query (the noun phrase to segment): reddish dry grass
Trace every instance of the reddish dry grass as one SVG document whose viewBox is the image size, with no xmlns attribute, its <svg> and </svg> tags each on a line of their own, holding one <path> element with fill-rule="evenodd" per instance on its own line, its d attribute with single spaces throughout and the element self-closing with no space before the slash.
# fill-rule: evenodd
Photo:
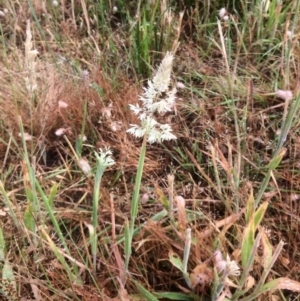
<svg viewBox="0 0 300 301">
<path fill-rule="evenodd" d="M 118 78 L 118 83 L 114 86 L 99 65 L 92 68 L 88 79 L 74 73 L 69 66 L 64 65 L 61 72 L 40 60 L 37 70 L 39 85 L 33 107 L 29 110 L 30 102 L 23 80 L 24 74 L 18 70 L 23 63 L 22 55 L 17 52 L 7 60 L 17 64 L 3 64 L 1 71 L 2 86 L 0 118 L 4 129 L 3 140 L 8 142 L 10 132 L 17 141 L 17 146 L 0 144 L 0 162 L 4 161 L 4 172 L 10 167 L 12 171 L 5 185 L 21 219 L 26 207 L 26 196 L 19 177 L 22 169 L 19 150 L 22 146 L 18 134 L 20 130 L 17 115 L 21 116 L 25 130 L 34 136 L 33 153 L 40 157 L 39 145 L 45 145 L 48 158 L 47 165 L 40 159 L 36 163 L 37 174 L 48 196 L 54 181 L 60 186 L 55 204 L 56 213 L 64 222 L 76 244 L 69 245 L 73 256 L 80 262 L 77 247 L 85 257 L 90 257 L 87 240 L 88 234 L 84 223 L 90 223 L 90 211 L 92 202 L 93 184 L 78 171 L 75 160 L 65 140 L 55 135 L 55 131 L 62 127 L 67 129 L 66 135 L 73 145 L 81 130 L 84 117 L 84 106 L 87 102 L 87 115 L 85 131 L 89 144 L 96 148 L 111 147 L 117 164 L 108 171 L 103 180 L 99 213 L 101 230 L 112 224 L 110 194 L 116 171 L 121 171 L 122 175 L 114 186 L 116 235 L 123 234 L 125 221 L 130 218 L 130 202 L 140 149 L 140 142 L 125 133 L 130 123 L 136 123 L 137 119 L 128 111 L 128 104 L 136 104 L 141 89 L 121 74 Z M 222 203 L 219 196 L 206 178 L 214 182 L 215 176 L 211 164 L 213 156 L 212 149 L 208 147 L 209 142 L 228 164 L 233 162 L 237 151 L 234 124 L 226 115 L 228 108 L 221 104 L 223 100 L 222 93 L 216 96 L 208 92 L 217 88 L 226 90 L 220 77 L 223 67 L 219 57 L 206 62 L 200 61 L 197 49 L 192 43 L 180 46 L 176 59 L 178 64 L 174 74 L 190 73 L 193 69 L 206 76 L 205 82 L 197 78 L 191 80 L 191 85 L 206 95 L 207 99 L 202 99 L 195 93 L 183 91 L 178 102 L 177 115 L 160 117 L 171 123 L 179 139 L 174 143 L 165 143 L 166 150 L 159 146 L 150 146 L 147 151 L 143 185 L 143 190 L 153 194 L 154 203 L 142 204 L 138 220 L 140 224 L 162 209 L 162 198 L 170 193 L 166 177 L 167 171 L 175 171 L 175 195 L 182 195 L 187 201 L 186 208 L 203 214 L 203 218 L 184 225 L 179 231 L 171 226 L 167 218 L 157 223 L 148 221 L 134 241 L 134 251 L 130 265 L 131 275 L 150 290 L 187 291 L 182 275 L 167 259 L 171 251 L 182 258 L 184 247 L 184 227 L 190 226 L 197 241 L 192 247 L 189 264 L 189 271 L 211 258 L 217 244 L 222 252 L 231 254 L 239 250 L 244 223 L 243 216 L 235 220 L 233 205 L 234 192 L 229 184 L 227 169 L 219 165 L 226 204 Z M 99 242 L 102 252 L 99 258 L 99 273 L 96 278 L 98 289 L 87 271 L 83 271 L 81 276 L 85 283 L 83 287 L 70 285 L 60 265 L 47 244 L 42 242 L 42 252 L 36 255 L 41 261 L 37 265 L 32 258 L 24 265 L 17 251 L 11 255 L 14 269 L 20 277 L 21 295 L 30 297 L 33 289 L 29 282 L 36 284 L 43 295 L 59 301 L 71 291 L 83 300 L 118 300 L 119 284 L 116 280 L 120 275 L 120 260 L 117 256 L 117 252 L 107 240 L 113 236 L 109 228 Z M 273 270 L 280 274 L 299 281 L 300 243 L 298 194 L 299 188 L 298 162 L 299 158 L 299 138 L 292 133 L 287 145 L 288 151 L 283 166 L 274 173 L 277 183 L 272 182 L 272 191 L 263 197 L 271 202 L 263 226 L 270 228 L 270 239 L 274 247 L 281 238 L 288 242 Z M 239 117 L 242 118 L 242 107 L 250 96 L 247 124 L 251 129 L 245 138 L 245 164 L 249 164 L 247 179 L 238 192 L 241 207 L 245 206 L 249 193 L 249 181 L 255 190 L 259 189 L 264 174 L 260 167 L 269 163 L 271 152 L 266 150 L 269 141 L 274 141 L 275 133 L 269 113 L 276 114 L 281 110 L 276 100 L 269 98 L 258 103 L 262 89 L 250 81 L 244 84 L 242 96 L 238 105 Z M 11 250 L 17 245 L 20 249 L 24 247 L 24 242 L 16 233 L 7 214 L 0 222 Z M 261 259 L 258 254 L 253 274 L 258 280 L 262 272 Z M 45 271 L 55 289 L 61 294 L 57 297 L 47 286 L 47 279 L 42 277 Z M 62 27 L 68 35 L 77 37 L 71 26 L 63 22 Z M 45 178 L 47 174 L 63 168 L 66 170 L 53 179 Z M 93 163 L 93 155 L 89 147 L 84 147 L 83 154 Z M 103 89 L 103 96 L 88 85 L 95 84 Z M 185 160 L 173 149 L 178 146 L 187 156 Z M 136 292 L 136 288 L 128 281 L 127 293 Z M 200 287 L 199 294 L 208 294 L 208 287 Z M 58 101 L 63 101 L 68 104 L 68 108 L 59 108 Z M 112 121 L 121 127 L 116 131 L 112 130 Z M 196 166 L 201 152 L 201 172 Z M 252 72 L 258 76 L 262 73 L 252 68 Z M 29 248 L 27 252 L 30 256 L 35 252 Z M 118 245 L 119 254 L 125 251 Z M 241 92 L 239 84 L 235 92 Z M 49 224 L 49 233 L 54 232 Z M 179 219 L 175 213 L 175 221 Z"/>
<path fill-rule="evenodd" d="M 123 170 L 125 177 L 114 187 L 115 197 L 116 232 L 121 234 L 130 210 L 130 193 L 133 188 L 129 181 L 135 174 L 138 160 L 140 143 L 126 134 L 129 123 L 136 122 L 136 118 L 128 110 L 128 104 L 137 102 L 139 89 L 121 77 L 117 88 L 113 88 L 98 67 L 91 71 L 89 80 L 85 82 L 82 78 L 62 77 L 56 73 L 47 79 L 47 87 L 39 96 L 44 98 L 34 111 L 33 135 L 36 142 L 41 141 L 47 145 L 47 153 L 56 158 L 47 167 L 41 161 L 36 164 L 44 187 L 52 187 L 51 181 L 42 178 L 46 171 L 52 171 L 64 164 L 67 171 L 56 178 L 63 189 L 59 192 L 56 207 L 57 213 L 73 234 L 76 244 L 86 256 L 89 256 L 86 239 L 87 235 L 84 223 L 89 223 L 91 217 L 84 209 L 90 210 L 93 188 L 89 181 L 82 180 L 81 175 L 76 174 L 72 165 L 72 157 L 64 140 L 54 134 L 57 128 L 64 127 L 69 129 L 66 134 L 69 140 L 74 143 L 77 135 L 81 132 L 84 102 L 88 102 L 87 110 L 86 133 L 89 143 L 97 147 L 110 146 L 118 163 L 113 167 L 105 178 L 101 190 L 100 223 L 102 229 L 111 223 L 111 212 L 109 178 L 117 170 Z M 203 220 L 188 224 L 192 229 L 193 237 L 197 237 L 197 244 L 192 246 L 188 270 L 193 270 L 199 263 L 204 262 L 212 256 L 215 242 L 219 240 L 219 249 L 230 254 L 237 250 L 242 233 L 243 220 L 234 220 L 230 208 L 212 200 L 218 200 L 218 196 L 208 183 L 196 184 L 198 177 L 193 169 L 185 169 L 177 163 L 174 167 L 177 177 L 185 177 L 185 181 L 176 184 L 175 193 L 183 195 L 188 200 L 187 208 L 203 213 Z M 180 232 L 169 226 L 167 219 L 158 223 L 148 222 L 134 241 L 134 252 L 130 266 L 131 274 L 149 290 L 168 290 L 177 291 L 186 290 L 181 273 L 172 266 L 168 259 L 169 253 L 173 252 L 182 258 L 184 246 L 183 228 Z M 195 155 L 192 144 L 197 142 L 200 149 L 203 149 L 202 166 L 207 176 L 213 179 L 212 171 L 208 167 L 212 157 L 203 134 L 208 131 L 225 158 L 229 157 L 228 145 L 232 145 L 235 153 L 235 141 L 233 125 L 224 118 L 224 108 L 219 105 L 220 99 L 211 99 L 210 103 L 201 104 L 193 113 L 187 106 L 187 95 L 183 95 L 178 107 L 177 117 L 171 120 L 179 138 L 176 143 Z M 271 229 L 272 242 L 274 247 L 280 238 L 288 240 L 285 250 L 276 265 L 276 272 L 294 279 L 298 279 L 299 263 L 299 233 L 297 213 L 299 209 L 288 193 L 280 194 L 275 191 L 269 198 L 278 204 L 272 205 L 263 224 Z M 86 271 L 81 275 L 85 283 L 84 288 L 73 286 L 70 290 L 84 300 L 107 300 L 117 298 L 118 292 L 115 280 L 119 277 L 120 271 L 110 244 L 104 239 L 99 243 L 103 248 L 102 254 L 99 258 L 100 271 L 97 277 L 98 291 Z M 36 266 L 32 260 L 27 263 L 27 272 L 17 267 L 23 265 L 18 255 L 13 256 L 17 273 L 23 276 L 21 294 L 29 296 L 32 289 L 28 284 L 28 277 L 35 281 L 45 297 L 53 294 L 45 285 L 45 279 L 38 280 L 42 272 L 41 267 L 45 270 L 54 288 L 68 295 L 66 289 L 69 285 L 53 253 L 45 244 L 44 262 Z M 164 169 L 157 156 L 165 153 L 160 147 L 150 147 L 146 158 L 144 186 L 157 186 L 153 199 L 160 200 L 163 194 L 168 195 L 168 188 L 163 177 Z M 288 160 L 291 165 L 286 165 L 283 171 L 276 172 L 277 184 L 283 187 L 297 188 L 298 177 L 296 172 L 291 173 L 296 163 Z M 18 130 L 18 123 L 13 113 L 16 109 L 12 101 L 7 103 L 5 113 L 8 117 L 6 127 L 16 134 Z M 151 216 L 162 209 L 162 205 L 146 205 L 141 207 L 139 221 L 143 222 L 144 217 Z M 249 159 L 254 152 L 264 151 L 253 142 L 253 137 L 259 137 L 262 129 L 255 128 L 255 132 L 247 138 Z M 22 204 L 25 192 L 9 191 L 22 213 Z M 29 130 L 31 125 L 29 111 L 22 109 L 21 114 L 25 129 Z M 245 184 L 240 191 L 240 202 L 245 204 L 250 191 Z M 97 92 L 89 87 L 89 83 L 95 83 L 103 89 L 105 97 L 101 97 Z M 253 274 L 258 280 L 262 271 L 258 257 Z M 8 239 L 14 240 L 14 233 L 9 229 L 9 219 L 5 227 L 2 223 Z M 121 122 L 121 129 L 115 133 L 111 130 L 111 121 Z M 59 99 L 68 104 L 68 108 L 59 108 L 58 103 Z M 209 294 L 207 288 L 203 287 L 198 289 L 201 295 Z M 70 245 L 76 259 L 81 261 L 74 246 Z M 110 118 L 104 112 L 112 102 Z M 127 292 L 135 292 L 135 288 L 128 282 Z M 226 198 L 232 198 L 232 192 L 228 186 Z M 252 180 L 252 186 L 259 186 L 261 182 Z M 226 130 L 230 142 L 225 140 L 223 134 Z M 183 182 L 192 183 L 192 187 L 184 187 Z M 15 171 L 21 170 L 19 164 L 15 163 Z M 176 162 L 170 157 L 166 155 L 168 162 Z M 173 144 L 166 144 L 171 153 Z M 19 185 L 13 181 L 12 186 L 18 189 Z M 105 237 L 111 237 L 112 233 L 108 230 Z M 119 244 L 119 251 L 122 255 L 124 251 Z M 197 114 L 200 107 L 201 119 Z M 19 240 L 19 248 L 24 244 Z M 103 122 L 98 123 L 100 115 Z M 251 121 L 258 126 L 258 121 Z M 57 300 L 63 300 L 61 295 Z M 257 111 L 254 118 L 258 118 Z M 181 159 L 177 157 L 179 164 Z"/>
</svg>

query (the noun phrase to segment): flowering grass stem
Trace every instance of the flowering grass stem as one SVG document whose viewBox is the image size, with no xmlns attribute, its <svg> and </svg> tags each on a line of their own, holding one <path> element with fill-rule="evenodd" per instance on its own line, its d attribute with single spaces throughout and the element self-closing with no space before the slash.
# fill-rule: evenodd
<svg viewBox="0 0 300 301">
<path fill-rule="evenodd" d="M 133 195 L 132 199 L 131 208 L 130 222 L 126 229 L 125 238 L 125 255 L 124 276 L 124 282 L 127 273 L 130 259 L 131 255 L 132 241 L 134 233 L 135 220 L 136 220 L 138 212 L 139 207 L 140 189 L 142 178 L 146 152 L 147 135 L 144 136 L 144 137 L 142 146 L 139 159 L 137 172 L 135 182 L 135 186 Z"/>
<path fill-rule="evenodd" d="M 135 221 L 138 214 L 140 195 L 140 189 L 142 178 L 146 152 L 146 146 L 147 142 L 151 143 L 160 142 L 167 140 L 176 139 L 176 136 L 172 134 L 170 125 L 166 124 L 161 124 L 154 119 L 154 114 L 156 113 L 161 114 L 172 111 L 174 106 L 176 89 L 169 90 L 173 59 L 173 55 L 169 52 L 167 52 L 152 80 L 148 80 L 148 87 L 144 88 L 144 92 L 140 99 L 142 103 L 141 108 L 138 104 L 134 105 L 130 104 L 130 109 L 137 115 L 141 122 L 141 125 L 131 124 L 131 126 L 127 131 L 136 137 L 141 138 L 143 137 L 143 141 L 140 154 L 135 182 L 135 186 L 132 199 L 129 225 L 127 224 L 125 228 L 125 262 L 122 282 L 125 284 L 126 275 L 127 275 L 129 263 L 131 255 L 132 243 L 134 233 Z"/>
<path fill-rule="evenodd" d="M 90 230 L 91 247 L 93 262 L 93 271 L 96 275 L 97 259 L 97 253 L 98 231 L 97 233 L 98 225 L 98 213 L 100 194 L 100 188 L 102 177 L 107 167 L 111 166 L 116 162 L 111 158 L 112 152 L 108 149 L 104 150 L 100 149 L 99 155 L 97 152 L 95 154 L 97 163 L 96 164 L 96 172 L 94 186 L 93 200 L 92 219 L 92 224 L 93 228 L 91 232 Z"/>
</svg>

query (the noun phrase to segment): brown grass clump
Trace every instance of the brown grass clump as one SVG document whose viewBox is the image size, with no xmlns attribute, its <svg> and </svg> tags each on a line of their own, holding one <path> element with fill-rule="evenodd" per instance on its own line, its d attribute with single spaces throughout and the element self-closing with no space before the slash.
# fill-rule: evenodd
<svg viewBox="0 0 300 301">
<path fill-rule="evenodd" d="M 80 73 L 74 73 L 68 63 L 62 63 L 58 70 L 55 65 L 45 62 L 40 57 L 37 61 L 36 68 L 37 88 L 32 96 L 28 92 L 22 76 L 17 73 L 16 69 L 24 64 L 24 58 L 20 52 L 17 63 L 13 64 L 13 58 L 8 58 L 11 62 L 9 70 L 3 64 L 2 73 L 2 109 L 0 116 L 3 126 L 6 130 L 3 137 L 7 137 L 12 133 L 17 140 L 20 131 L 19 118 L 21 118 L 25 132 L 30 134 L 35 140 L 47 150 L 53 150 L 63 139 L 54 133 L 59 129 L 63 129 L 65 134 L 72 143 L 76 142 L 82 130 L 84 123 L 84 134 L 90 143 L 96 147 L 111 147 L 120 163 L 130 173 L 136 169 L 139 153 L 139 142 L 131 143 L 132 139 L 126 132 L 130 123 L 136 123 L 136 118 L 128 110 L 128 104 L 138 102 L 138 95 L 139 89 L 121 77 L 115 87 L 107 79 L 100 66 L 96 66 L 90 71 L 84 70 Z M 147 160 L 146 171 L 158 170 L 161 166 L 156 158 L 160 155 L 155 151 L 152 156 L 150 150 L 149 157 L 154 159 Z"/>
</svg>

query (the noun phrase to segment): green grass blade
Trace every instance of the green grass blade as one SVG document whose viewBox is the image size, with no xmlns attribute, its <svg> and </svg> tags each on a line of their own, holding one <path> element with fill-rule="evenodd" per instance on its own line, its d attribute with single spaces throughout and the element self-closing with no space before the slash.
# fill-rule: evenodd
<svg viewBox="0 0 300 301">
<path fill-rule="evenodd" d="M 141 295 L 148 301 L 159 301 L 159 299 L 158 299 L 152 294 L 136 281 L 133 281 Z"/>
</svg>

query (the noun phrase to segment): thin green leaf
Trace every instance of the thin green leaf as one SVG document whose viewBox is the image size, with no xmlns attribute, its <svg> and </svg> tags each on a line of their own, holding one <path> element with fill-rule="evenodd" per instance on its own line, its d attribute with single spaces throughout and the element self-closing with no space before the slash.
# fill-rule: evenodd
<svg viewBox="0 0 300 301">
<path fill-rule="evenodd" d="M 6 245 L 3 233 L 2 228 L 0 228 L 0 262 L 4 260 L 5 259 Z"/>
<path fill-rule="evenodd" d="M 125 277 L 127 273 L 128 268 L 131 255 L 132 249 L 132 233 L 130 233 L 130 228 L 128 222 L 129 221 L 126 221 L 125 226 L 124 250 L 125 256 L 124 274 L 123 277 Z"/>
<path fill-rule="evenodd" d="M 37 232 L 36 231 L 36 224 L 35 219 L 33 213 L 33 204 L 31 203 L 29 203 L 26 209 L 23 217 L 23 221 L 26 228 L 33 233 Z"/>
<path fill-rule="evenodd" d="M 177 254 L 170 252 L 169 255 L 169 259 L 170 261 L 173 265 L 174 266 L 182 272 L 184 273 L 184 268 L 183 263 Z"/>
<path fill-rule="evenodd" d="M 260 245 L 261 237 L 261 232 L 259 232 L 255 239 L 254 244 L 251 251 L 247 262 L 245 263 L 245 267 L 243 267 L 243 272 L 239 282 L 239 287 L 245 287 L 245 284 L 250 271 L 252 269 L 256 254 L 257 254 L 257 251 Z M 238 298 L 240 295 L 240 291 L 236 291 L 236 292 L 232 298 L 232 300 L 237 300 L 237 296 Z"/>
<path fill-rule="evenodd" d="M 263 265 L 266 270 L 268 266 L 269 266 L 272 260 L 272 247 L 265 232 L 265 231 L 262 230 L 262 241 L 261 239 L 263 250 Z"/>
<path fill-rule="evenodd" d="M 58 185 L 56 184 L 51 188 L 50 193 L 48 199 L 49 206 L 52 207 L 54 199 L 57 193 L 57 189 Z"/>
<path fill-rule="evenodd" d="M 251 186 L 251 191 L 247 201 L 246 208 L 245 219 L 246 217 L 246 223 L 248 224 L 251 218 L 254 214 L 255 210 L 255 203 L 254 201 L 253 190 Z"/>
<path fill-rule="evenodd" d="M 260 205 L 260 206 L 256 211 L 254 215 L 254 229 L 256 230 L 257 228 L 260 224 L 263 218 L 268 206 L 268 202 L 267 201 Z"/>
<path fill-rule="evenodd" d="M 158 299 L 151 293 L 147 290 L 141 285 L 136 281 L 133 280 L 134 283 L 141 294 L 147 301 L 159 301 L 159 299 Z"/>
<path fill-rule="evenodd" d="M 171 292 L 161 292 L 159 293 L 153 293 L 157 298 L 161 299 L 165 299 L 179 301 L 192 301 L 197 300 L 195 295 L 191 293 L 187 295 L 187 294 Z M 202 300 L 204 300 L 203 298 Z"/>
<path fill-rule="evenodd" d="M 20 225 L 10 200 L 2 182 L 1 180 L 0 182 L 0 191 L 2 194 L 4 201 L 6 207 L 10 209 L 9 210 L 10 215 L 14 222 L 15 226 L 19 229 L 20 229 Z"/>
<path fill-rule="evenodd" d="M 254 242 L 254 238 L 255 230 L 254 225 L 253 218 L 252 218 L 249 223 L 246 227 L 243 234 L 242 245 L 241 251 L 242 263 L 242 267 L 245 269 L 247 266 L 249 258 L 253 248 Z"/>
<path fill-rule="evenodd" d="M 277 168 L 286 152 L 286 149 L 283 149 L 278 155 L 274 157 L 268 165 L 268 168 L 271 170 L 273 170 Z"/>
</svg>

